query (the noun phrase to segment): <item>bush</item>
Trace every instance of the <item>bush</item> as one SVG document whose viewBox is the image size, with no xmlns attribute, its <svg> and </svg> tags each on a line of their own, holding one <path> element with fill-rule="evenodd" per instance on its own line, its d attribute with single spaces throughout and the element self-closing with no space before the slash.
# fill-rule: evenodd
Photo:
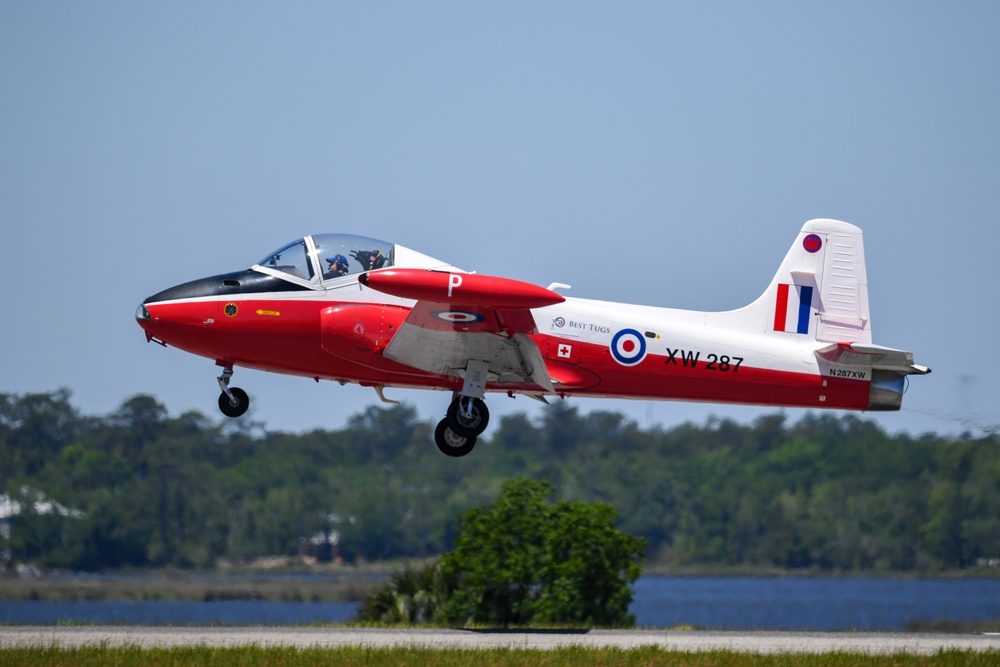
<svg viewBox="0 0 1000 667">
<path fill-rule="evenodd" d="M 613 526 L 619 515 L 609 504 L 561 501 L 552 507 L 546 500 L 554 491 L 547 482 L 534 482 L 523 477 L 504 483 L 498 500 L 491 506 L 473 509 L 459 516 L 460 528 L 455 550 L 442 556 L 440 573 L 445 581 L 453 582 L 454 589 L 443 609 L 444 620 L 453 623 L 479 623 L 504 626 L 540 624 L 594 626 L 634 626 L 635 617 L 627 612 L 633 596 L 630 585 L 640 576 L 645 539 L 620 532 Z"/>
</svg>

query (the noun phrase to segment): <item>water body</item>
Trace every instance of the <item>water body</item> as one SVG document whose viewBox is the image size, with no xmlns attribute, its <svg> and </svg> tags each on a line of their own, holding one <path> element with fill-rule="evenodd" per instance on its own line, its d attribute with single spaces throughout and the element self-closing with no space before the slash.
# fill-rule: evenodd
<svg viewBox="0 0 1000 667">
<path fill-rule="evenodd" d="M 632 610 L 640 627 L 666 627 L 685 625 L 722 629 L 813 630 L 902 630 L 914 622 L 970 621 L 1000 619 L 1000 580 L 914 580 L 855 578 L 828 579 L 793 577 L 767 578 L 649 577 L 637 580 Z M 233 601 L 224 600 L 209 602 L 176 602 L 154 601 L 122 602 L 100 601 L 53 602 L 44 601 L 0 602 L 0 623 L 53 624 L 66 622 L 137 625 L 287 625 L 343 622 L 353 619 L 357 605 L 350 603 Z"/>
<path fill-rule="evenodd" d="M 935 580 L 913 580 L 870 578 L 828 578 L 784 577 L 767 578 L 643 577 L 636 582 L 634 599 L 630 611 L 636 614 L 638 626 L 668 627 L 679 625 L 691 625 L 715 629 L 822 630 L 904 630 L 911 622 L 978 621 L 1000 619 L 1000 580 L 985 579 Z"/>
</svg>

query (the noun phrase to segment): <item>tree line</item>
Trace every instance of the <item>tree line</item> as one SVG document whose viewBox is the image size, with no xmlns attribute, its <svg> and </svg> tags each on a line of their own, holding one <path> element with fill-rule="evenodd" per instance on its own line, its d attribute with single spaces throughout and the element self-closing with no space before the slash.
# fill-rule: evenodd
<svg viewBox="0 0 1000 667">
<path fill-rule="evenodd" d="M 420 420 L 412 406 L 372 407 L 350 418 L 344 428 L 296 433 L 273 432 L 244 418 L 220 423 L 194 411 L 172 417 L 153 396 L 135 395 L 108 416 L 81 415 L 65 389 L 43 394 L 0 394 L 0 492 L 11 509 L 0 534 L 0 549 L 8 560 L 87 571 L 124 567 L 210 567 L 220 558 L 244 562 L 261 556 L 312 553 L 351 561 L 439 555 L 455 548 L 458 515 L 496 500 L 503 482 L 520 476 L 550 482 L 559 500 L 608 503 L 619 513 L 618 529 L 645 539 L 648 562 L 671 567 L 703 566 L 789 568 L 852 572 L 931 572 L 996 563 L 1000 555 L 1000 439 L 996 434 L 959 436 L 890 434 L 861 417 L 806 413 L 794 423 L 778 412 L 747 425 L 725 420 L 646 430 L 615 412 L 580 413 L 572 403 L 556 402 L 536 422 L 521 414 L 507 416 L 462 460 L 441 456 L 432 443 L 433 423 Z"/>
</svg>

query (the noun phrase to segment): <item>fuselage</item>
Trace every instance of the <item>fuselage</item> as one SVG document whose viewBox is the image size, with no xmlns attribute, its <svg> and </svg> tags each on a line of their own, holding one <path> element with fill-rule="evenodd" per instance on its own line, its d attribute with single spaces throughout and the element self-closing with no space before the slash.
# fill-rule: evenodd
<svg viewBox="0 0 1000 667">
<path fill-rule="evenodd" d="M 533 310 L 538 332 L 529 335 L 540 349 L 557 394 L 827 408 L 862 409 L 868 408 L 871 371 L 836 369 L 815 354 L 820 345 L 805 339 L 782 340 L 715 325 L 711 313 L 568 298 L 563 303 Z M 238 366 L 273 372 L 373 386 L 398 386 L 456 390 L 463 384 L 461 378 L 427 373 L 382 357 L 379 340 L 360 347 L 357 353 L 343 353 L 344 337 L 325 336 L 323 313 L 333 308 L 362 306 L 385 332 L 399 328 L 415 302 L 372 290 L 347 277 L 322 289 L 307 289 L 276 277 L 250 270 L 208 278 L 172 288 L 146 300 L 137 319 L 150 338 L 216 361 L 222 367 Z M 540 393 L 537 385 L 505 382 L 488 382 L 487 392 Z M 358 326 L 370 330 L 373 325 L 360 319 Z"/>
</svg>

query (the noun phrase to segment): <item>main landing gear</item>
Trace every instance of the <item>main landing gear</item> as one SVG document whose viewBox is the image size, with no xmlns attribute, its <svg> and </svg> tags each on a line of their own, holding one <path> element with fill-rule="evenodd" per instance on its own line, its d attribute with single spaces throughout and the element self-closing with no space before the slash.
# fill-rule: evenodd
<svg viewBox="0 0 1000 667">
<path fill-rule="evenodd" d="M 441 452 L 452 457 L 462 457 L 471 452 L 475 446 L 477 439 L 486 429 L 489 421 L 489 411 L 483 398 L 485 394 L 485 380 L 477 380 L 486 377 L 486 363 L 470 361 L 462 391 L 456 394 L 447 410 L 445 418 L 440 421 L 435 430 L 435 444 Z M 224 367 L 221 375 L 217 378 L 221 393 L 218 400 L 219 409 L 225 416 L 233 418 L 245 415 L 249 407 L 250 399 L 245 391 L 237 387 L 230 387 L 229 384 L 234 372 L 232 367 Z"/>
<path fill-rule="evenodd" d="M 485 362 L 471 361 L 467 367 L 462 391 L 456 395 L 447 410 L 445 418 L 440 421 L 435 430 L 435 442 L 440 452 L 453 457 L 460 457 L 470 453 L 475 446 L 477 437 L 485 431 L 489 421 L 489 412 L 484 400 L 485 392 L 485 383 L 488 367 Z"/>
<path fill-rule="evenodd" d="M 445 418 L 440 421 L 435 430 L 435 442 L 439 450 L 448 456 L 457 457 L 465 456 L 474 448 L 478 436 L 486 429 L 489 419 L 489 412 L 484 401 L 478 398 L 467 397 L 459 395 L 452 402 L 449 407 Z"/>
<path fill-rule="evenodd" d="M 249 397 L 245 391 L 237 387 L 229 388 L 229 383 L 234 371 L 231 367 L 226 367 L 218 378 L 219 386 L 222 392 L 219 397 L 218 403 L 220 411 L 226 416 L 232 418 L 239 417 L 246 413 L 249 407 Z"/>
</svg>

